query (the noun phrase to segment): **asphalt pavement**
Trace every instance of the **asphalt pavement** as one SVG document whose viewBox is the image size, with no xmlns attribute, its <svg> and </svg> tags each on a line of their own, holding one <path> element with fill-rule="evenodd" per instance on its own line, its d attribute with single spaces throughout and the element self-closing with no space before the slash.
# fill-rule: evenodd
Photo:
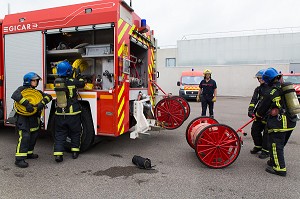
<svg viewBox="0 0 300 199">
<path fill-rule="evenodd" d="M 70 154 L 66 152 L 63 163 L 56 163 L 52 155 L 53 143 L 51 136 L 44 135 L 39 138 L 35 150 L 40 156 L 37 160 L 27 160 L 30 166 L 25 169 L 17 168 L 14 164 L 14 156 L 17 139 L 14 128 L 0 126 L 0 198 L 6 199 L 13 198 L 70 198 L 74 199 L 79 198 L 190 198 L 249 198 L 262 199 L 279 198 L 300 199 L 300 129 L 298 125 L 285 149 L 285 154 L 287 169 L 287 176 L 283 177 L 269 174 L 265 170 L 267 160 L 262 160 L 249 152 L 253 145 L 249 125 L 244 130 L 249 134 L 243 138 L 244 144 L 236 161 L 231 165 L 222 169 L 211 169 L 203 165 L 198 159 L 194 150 L 188 145 L 185 135 L 186 128 L 190 121 L 200 115 L 200 104 L 196 102 L 190 102 L 191 110 L 190 116 L 180 128 L 173 130 L 154 131 L 135 140 L 129 139 L 129 134 L 125 134 L 119 137 L 105 139 L 86 152 L 80 155 L 78 159 L 73 160 Z M 247 116 L 247 110 L 250 98 L 228 97 L 218 97 L 215 106 L 215 117 L 219 123 L 228 125 L 236 130 L 250 119 Z M 150 159 L 153 165 L 157 165 L 151 170 L 141 170 L 131 163 L 133 155 L 139 155 Z"/>
</svg>

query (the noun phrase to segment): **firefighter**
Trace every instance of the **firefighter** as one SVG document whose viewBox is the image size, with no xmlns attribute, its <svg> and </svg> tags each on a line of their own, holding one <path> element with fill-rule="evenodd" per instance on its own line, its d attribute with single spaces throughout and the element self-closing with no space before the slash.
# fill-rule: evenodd
<svg viewBox="0 0 300 199">
<path fill-rule="evenodd" d="M 268 166 L 266 169 L 267 172 L 278 175 L 282 176 L 286 176 L 286 167 L 284 157 L 284 147 L 296 125 L 297 117 L 296 115 L 293 115 L 288 111 L 287 104 L 291 103 L 295 99 L 289 99 L 283 95 L 282 88 L 280 81 L 281 75 L 273 68 L 268 68 L 262 75 L 263 80 L 271 87 L 270 91 L 264 97 L 258 108 L 256 113 L 256 117 L 262 118 L 267 116 L 267 129 L 269 134 L 270 156 L 270 160 L 267 162 Z M 287 102 L 288 100 L 293 100 Z"/>
<path fill-rule="evenodd" d="M 15 101 L 14 108 L 16 112 L 16 130 L 19 135 L 18 143 L 16 148 L 15 161 L 15 165 L 21 168 L 25 168 L 29 166 L 25 159 L 36 159 L 39 157 L 38 154 L 34 154 L 33 152 L 37 139 L 40 126 L 41 117 L 41 113 L 47 103 L 49 103 L 52 99 L 51 95 L 49 95 L 39 90 L 35 89 L 38 85 L 41 78 L 39 75 L 33 72 L 28 72 L 30 73 L 25 74 L 23 80 L 23 86 L 21 86 L 12 94 L 11 98 Z M 22 111 L 21 106 L 24 107 L 24 111 Z M 31 104 L 35 101 L 35 105 Z"/>
<path fill-rule="evenodd" d="M 261 151 L 261 153 L 258 157 L 261 159 L 264 159 L 269 157 L 268 137 L 268 133 L 265 131 L 266 121 L 259 118 L 255 118 L 255 120 L 252 125 L 251 129 L 251 133 L 254 143 L 254 148 L 249 152 L 252 154 L 256 154 Z M 255 113 L 257 108 L 265 95 L 266 95 L 269 90 L 269 86 L 262 80 L 262 75 L 265 70 L 266 69 L 262 69 L 257 72 L 255 76 L 260 84 L 254 91 L 253 95 L 248 108 L 248 116 L 252 118 L 255 117 Z"/>
<path fill-rule="evenodd" d="M 207 105 L 209 108 L 209 116 L 212 118 L 214 118 L 214 114 L 213 110 L 214 106 L 214 102 L 216 102 L 217 88 L 216 82 L 212 79 L 211 78 L 211 74 L 212 74 L 211 70 L 207 69 L 205 69 L 203 75 L 204 73 L 204 79 L 200 82 L 199 87 L 199 91 L 197 97 L 197 102 L 200 102 L 201 100 L 202 110 L 202 116 L 206 116 Z"/>
<path fill-rule="evenodd" d="M 81 128 L 81 106 L 78 99 L 77 88 L 83 88 L 85 84 L 84 80 L 80 78 L 78 79 L 72 77 L 72 67 L 68 61 L 63 61 L 57 64 L 57 72 L 58 78 L 56 78 L 54 83 L 55 87 L 55 91 L 57 96 L 56 101 L 55 123 L 54 146 L 54 154 L 56 162 L 62 162 L 63 160 L 64 146 L 67 136 L 69 136 L 71 140 L 71 150 L 73 159 L 77 159 L 79 155 L 80 150 Z"/>
</svg>

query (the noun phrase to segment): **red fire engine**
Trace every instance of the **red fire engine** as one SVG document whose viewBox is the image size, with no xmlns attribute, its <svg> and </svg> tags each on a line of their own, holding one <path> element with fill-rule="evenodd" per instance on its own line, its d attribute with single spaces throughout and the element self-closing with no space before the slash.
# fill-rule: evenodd
<svg viewBox="0 0 300 199">
<path fill-rule="evenodd" d="M 139 133 L 145 133 L 152 126 L 156 126 L 158 120 L 160 125 L 170 129 L 178 128 L 187 117 L 185 105 L 182 101 L 167 97 L 160 104 L 153 113 L 152 109 L 155 105 L 155 96 L 157 88 L 156 81 L 156 41 L 152 31 L 144 19 L 140 18 L 126 2 L 121 0 L 104 0 L 78 4 L 21 13 L 6 15 L 1 24 L 1 44 L 0 97 L 3 113 L 2 113 L 5 125 L 10 125 L 10 120 L 13 103 L 10 97 L 15 89 L 22 84 L 23 75 L 31 71 L 40 75 L 43 79 L 38 88 L 39 89 L 56 97 L 53 87 L 55 76 L 55 64 L 66 59 L 71 63 L 86 63 L 81 69 L 81 74 L 87 82 L 85 89 L 79 92 L 82 108 L 82 151 L 86 150 L 94 141 L 95 135 L 117 137 L 135 127 L 129 136 L 137 138 Z M 51 103 L 42 116 L 45 129 L 53 131 L 55 103 Z M 170 120 L 170 112 L 175 119 Z M 173 108 L 168 111 L 170 103 Z"/>
</svg>

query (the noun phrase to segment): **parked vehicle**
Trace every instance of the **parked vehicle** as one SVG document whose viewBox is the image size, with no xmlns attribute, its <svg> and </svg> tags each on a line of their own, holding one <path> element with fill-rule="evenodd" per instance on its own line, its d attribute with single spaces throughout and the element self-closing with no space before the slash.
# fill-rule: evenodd
<svg viewBox="0 0 300 199">
<path fill-rule="evenodd" d="M 283 81 L 285 82 L 289 82 L 293 83 L 294 88 L 296 92 L 299 102 L 300 100 L 300 73 L 283 73 L 282 76 Z"/>
<path fill-rule="evenodd" d="M 184 98 L 188 100 L 190 99 L 194 99 L 195 100 L 198 94 L 199 89 L 199 85 L 201 81 L 203 78 L 203 72 L 199 71 L 195 71 L 194 70 L 190 71 L 183 71 L 181 74 L 180 81 L 177 82 L 177 86 L 180 86 L 179 92 L 179 96 Z"/>
</svg>

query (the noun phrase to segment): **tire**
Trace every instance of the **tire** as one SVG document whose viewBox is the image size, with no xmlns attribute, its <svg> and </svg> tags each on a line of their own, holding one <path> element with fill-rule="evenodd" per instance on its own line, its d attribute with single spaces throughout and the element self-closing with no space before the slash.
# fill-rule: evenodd
<svg viewBox="0 0 300 199">
<path fill-rule="evenodd" d="M 83 152 L 87 150 L 93 145 L 95 136 L 93 120 L 90 110 L 88 106 L 83 105 L 82 108 L 81 119 L 82 125 L 82 129 L 81 142 L 80 151 Z"/>
<path fill-rule="evenodd" d="M 81 120 L 81 129 L 82 127 L 81 139 L 80 152 L 83 152 L 87 150 L 93 145 L 95 136 L 94 127 L 91 113 L 89 107 L 86 105 L 82 105 Z M 52 135 L 52 136 L 54 140 L 55 126 L 55 118 L 53 114 L 53 117 L 49 118 L 48 133 L 49 131 Z M 70 152 L 71 150 L 71 140 L 69 136 L 67 138 L 64 146 L 66 151 Z"/>
</svg>

